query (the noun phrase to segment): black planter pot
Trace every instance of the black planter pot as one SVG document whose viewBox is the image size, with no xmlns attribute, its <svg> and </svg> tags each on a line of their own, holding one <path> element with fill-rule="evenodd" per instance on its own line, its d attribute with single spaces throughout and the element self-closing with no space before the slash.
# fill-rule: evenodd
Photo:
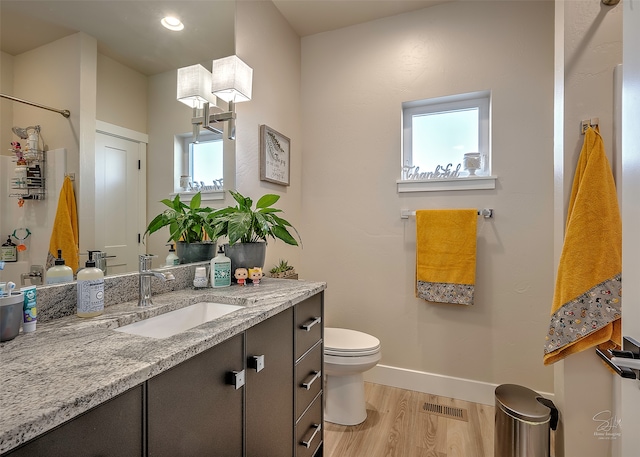
<svg viewBox="0 0 640 457">
<path fill-rule="evenodd" d="M 256 242 L 254 243 L 236 243 L 233 245 L 225 244 L 224 247 L 225 255 L 231 259 L 231 264 L 232 278 L 237 268 L 263 268 L 266 254 L 266 242 Z"/>
<path fill-rule="evenodd" d="M 178 241 L 176 245 L 176 254 L 180 260 L 180 264 L 185 264 L 202 261 L 211 260 L 216 254 L 216 243 L 211 241 L 206 241 L 190 243 L 187 243 L 183 241 Z"/>
</svg>

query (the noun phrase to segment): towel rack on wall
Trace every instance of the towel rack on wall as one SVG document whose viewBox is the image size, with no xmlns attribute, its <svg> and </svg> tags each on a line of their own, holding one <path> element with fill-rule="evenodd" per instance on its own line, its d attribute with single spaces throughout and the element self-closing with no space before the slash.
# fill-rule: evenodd
<svg viewBox="0 0 640 457">
<path fill-rule="evenodd" d="M 70 110 L 61 110 L 49 107 L 38 103 L 32 102 L 15 97 L 0 93 L 0 98 L 4 98 L 29 105 L 43 109 L 52 111 L 61 114 L 63 117 L 68 118 L 70 117 Z"/>
<path fill-rule="evenodd" d="M 485 218 L 492 218 L 493 216 L 493 211 L 495 210 L 488 208 L 482 208 L 484 209 L 479 209 L 477 213 L 478 213 L 479 216 L 483 216 Z M 415 216 L 416 212 L 415 211 L 405 210 L 401 210 L 401 218 L 403 219 L 407 219 L 411 216 Z"/>
</svg>

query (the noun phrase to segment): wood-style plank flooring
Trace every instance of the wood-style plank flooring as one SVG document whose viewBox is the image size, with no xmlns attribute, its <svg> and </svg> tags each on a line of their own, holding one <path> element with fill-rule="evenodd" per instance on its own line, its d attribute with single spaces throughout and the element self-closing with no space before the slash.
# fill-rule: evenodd
<svg viewBox="0 0 640 457">
<path fill-rule="evenodd" d="M 368 416 L 364 423 L 354 426 L 343 426 L 325 422 L 324 445 L 325 455 L 329 457 L 493 457 L 494 423 L 494 407 L 371 383 L 365 383 L 365 393 Z M 426 403 L 467 410 L 467 421 L 442 416 L 431 413 L 423 408 Z"/>
</svg>

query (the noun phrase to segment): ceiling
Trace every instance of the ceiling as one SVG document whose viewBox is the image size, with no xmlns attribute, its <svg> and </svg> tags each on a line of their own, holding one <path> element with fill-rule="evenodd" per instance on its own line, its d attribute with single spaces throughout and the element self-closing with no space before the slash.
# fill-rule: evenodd
<svg viewBox="0 0 640 457">
<path fill-rule="evenodd" d="M 123 1 L 105 0 L 0 0 L 0 50 L 11 55 L 17 55 L 69 35 L 82 31 L 96 38 L 100 52 L 146 75 L 150 75 L 235 53 L 234 36 L 234 22 L 235 2 L 227 0 L 182 0 L 160 1 L 130 0 Z M 299 36 L 306 36 L 432 6 L 449 0 L 274 0 L 275 5 Z M 177 15 L 187 27 L 182 32 L 170 32 L 159 25 L 160 19 L 170 13 Z"/>
<path fill-rule="evenodd" d="M 374 20 L 417 10 L 447 2 L 452 0 L 273 0 L 274 4 L 296 32 L 301 37 L 345 27 Z"/>
</svg>

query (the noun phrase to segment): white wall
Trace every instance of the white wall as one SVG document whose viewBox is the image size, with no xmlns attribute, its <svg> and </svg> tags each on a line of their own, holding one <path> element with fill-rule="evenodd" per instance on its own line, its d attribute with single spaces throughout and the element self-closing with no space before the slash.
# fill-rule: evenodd
<svg viewBox="0 0 640 457">
<path fill-rule="evenodd" d="M 6 99 L 0 99 L 0 147 L 0 155 L 10 155 L 9 146 L 12 141 L 14 141 L 14 137 L 11 130 L 13 114 L 13 102 Z M 11 95 L 13 91 L 13 56 L 0 51 L 0 93 Z"/>
<path fill-rule="evenodd" d="M 103 121 L 139 132 L 146 133 L 148 121 L 147 111 L 148 81 L 146 76 L 102 54 L 98 54 L 97 61 L 97 82 L 96 115 L 97 119 Z"/>
<path fill-rule="evenodd" d="M 79 89 L 81 80 L 83 59 L 82 48 L 92 44 L 89 36 L 78 33 L 14 57 L 3 54 L 2 91 L 16 97 L 60 109 L 71 110 L 71 117 L 67 119 L 57 113 L 15 102 L 2 100 L 2 130 L 8 129 L 9 136 L 3 135 L 3 150 L 9 149 L 9 142 L 19 140 L 10 131 L 12 125 L 23 127 L 41 125 L 41 138 L 45 145 L 45 150 L 66 149 L 66 161 L 58 161 L 55 167 L 52 155 L 47 162 L 46 176 L 50 177 L 54 167 L 57 173 L 73 172 L 77 174 L 80 166 L 81 109 L 83 101 Z M 28 250 L 18 255 L 19 265 L 11 265 L 11 279 L 16 281 L 18 273 L 28 272 L 30 263 L 44 265 L 48 249 L 52 223 L 51 215 L 55 213 L 57 199 L 60 191 L 61 180 L 48 179 L 46 183 L 46 199 L 42 201 L 25 201 L 24 207 L 17 209 L 17 198 L 7 196 L 8 192 L 4 187 L 5 168 L 12 162 L 3 160 L 3 190 L 0 202 L 0 232 L 5 237 L 16 228 L 26 226 L 31 232 L 32 241 Z M 74 187 L 78 193 L 78 180 Z M 97 47 L 93 40 L 94 52 Z M 5 106 L 11 104 L 10 109 Z"/>
<path fill-rule="evenodd" d="M 302 228 L 304 224 L 302 211 L 303 197 L 303 158 L 306 154 L 301 135 L 300 91 L 300 39 L 271 2 L 255 1 L 239 1 L 236 10 L 236 54 L 254 69 L 253 96 L 251 102 L 237 104 L 236 175 L 236 187 L 239 192 L 256 200 L 265 193 L 273 193 L 281 196 L 276 206 L 284 211 L 282 216 L 300 231 L 304 248 L 290 246 L 281 241 L 269 240 L 265 268 L 269 269 L 281 259 L 286 259 L 293 265 L 303 278 L 308 278 L 307 271 L 301 264 L 301 258 L 308 255 L 306 242 L 311 242 L 313 235 Z M 291 151 L 290 187 L 259 181 L 259 128 L 260 124 L 265 124 L 291 139 Z"/>
<path fill-rule="evenodd" d="M 553 289 L 553 4 L 549 2 L 455 2 L 302 39 L 302 112 L 304 147 L 302 220 L 305 239 L 303 266 L 307 278 L 328 281 L 326 296 L 326 326 L 345 326 L 370 333 L 381 339 L 384 365 L 484 383 L 517 383 L 545 393 L 553 390 L 553 369 L 542 365 L 542 349 L 548 325 Z M 480 90 L 492 90 L 492 139 L 493 171 L 498 177 L 496 190 L 434 192 L 408 195 L 396 193 L 396 180 L 400 178 L 401 102 Z M 493 220 L 479 220 L 476 301 L 472 307 L 428 303 L 414 297 L 415 247 L 415 222 L 400 220 L 400 208 L 469 208 L 491 207 L 496 211 Z M 463 389 L 454 393 L 459 399 L 469 396 Z M 492 403 L 493 397 L 485 395 L 485 402 Z"/>
<path fill-rule="evenodd" d="M 584 138 L 580 132 L 580 120 L 598 117 L 607 153 L 613 166 L 620 161 L 620 152 L 614 149 L 613 103 L 613 68 L 622 61 L 622 3 L 616 7 L 605 6 L 600 2 L 581 0 L 568 2 L 557 2 L 558 15 L 565 16 L 556 27 L 557 52 L 564 52 L 564 59 L 560 63 L 559 84 L 564 84 L 564 99 L 559 101 L 563 105 L 564 115 L 559 126 L 563 147 L 558 149 L 555 171 L 555 184 L 558 195 L 556 202 L 556 217 L 554 221 L 555 239 L 555 258 L 559 258 L 561 250 L 568 203 L 576 165 Z M 592 419 L 599 411 L 613 411 L 612 394 L 613 376 L 591 349 L 572 356 L 555 365 L 555 384 L 556 402 L 561 412 L 562 426 L 560 433 L 558 455 L 603 457 L 611 455 L 611 441 L 593 436 L 598 424 Z"/>
</svg>

